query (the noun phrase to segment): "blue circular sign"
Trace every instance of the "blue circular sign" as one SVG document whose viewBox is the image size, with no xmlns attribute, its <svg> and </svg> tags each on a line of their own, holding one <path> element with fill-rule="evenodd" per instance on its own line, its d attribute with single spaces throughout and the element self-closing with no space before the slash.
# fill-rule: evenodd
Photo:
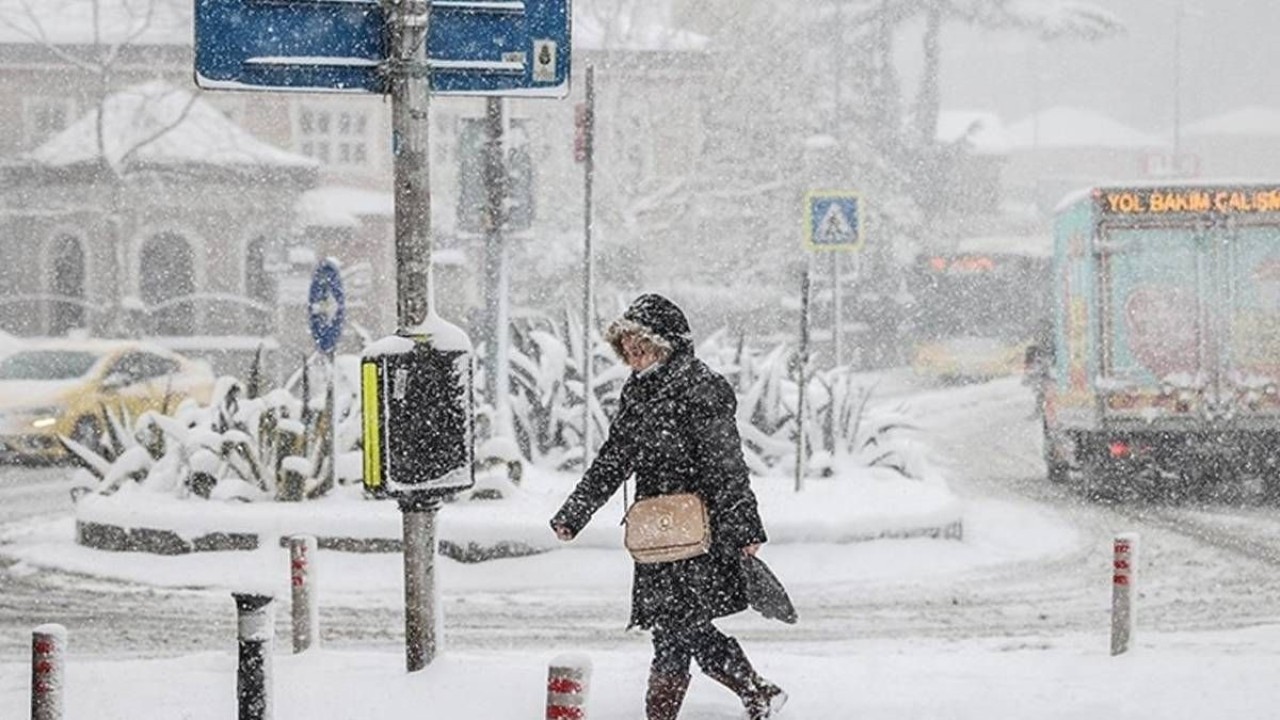
<svg viewBox="0 0 1280 720">
<path fill-rule="evenodd" d="M 337 262 L 327 258 L 318 265 L 313 275 L 309 291 L 308 309 L 311 334 L 317 346 L 322 352 L 329 353 L 335 349 L 340 337 L 345 316 L 345 297 Z"/>
</svg>

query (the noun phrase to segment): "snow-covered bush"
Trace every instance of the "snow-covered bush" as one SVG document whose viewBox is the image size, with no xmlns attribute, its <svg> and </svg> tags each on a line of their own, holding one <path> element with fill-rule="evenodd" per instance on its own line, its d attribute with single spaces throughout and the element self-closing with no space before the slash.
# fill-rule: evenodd
<svg viewBox="0 0 1280 720">
<path fill-rule="evenodd" d="M 83 468 L 84 485 L 97 492 L 111 494 L 128 482 L 182 495 L 260 500 L 298 500 L 323 496 L 336 486 L 362 483 L 359 356 L 338 356 L 334 378 L 338 460 L 333 483 L 328 480 L 330 421 L 323 409 L 329 364 L 317 355 L 305 361 L 284 386 L 259 396 L 256 372 L 245 382 L 221 377 L 208 407 L 186 400 L 170 415 L 152 412 L 135 418 L 104 413 L 105 437 L 98 447 L 85 447 L 68 438 L 62 440 Z M 500 419 L 495 404 L 484 399 L 483 378 L 475 378 L 477 487 L 465 499 L 500 497 L 521 478 L 523 462 L 558 470 L 581 470 L 583 435 L 582 325 L 568 312 L 559 323 L 546 316 L 531 316 L 513 324 L 510 364 L 509 420 Z M 804 424 L 807 469 L 811 474 L 829 475 L 842 466 L 884 467 L 910 478 L 923 477 L 929 461 L 908 408 L 873 402 L 872 389 L 847 368 L 808 369 Z M 699 346 L 698 355 L 730 380 L 738 393 L 738 422 L 749 468 L 758 475 L 791 473 L 795 464 L 799 389 L 794 351 L 783 343 L 763 352 L 718 332 Z M 603 442 L 629 370 L 593 330 L 593 445 Z"/>
<path fill-rule="evenodd" d="M 350 473 L 351 463 L 342 461 L 344 456 L 359 455 L 360 429 L 354 386 L 342 369 L 352 361 L 342 357 L 335 379 L 336 446 L 339 464 L 332 476 L 328 469 L 331 420 L 313 398 L 299 399 L 286 386 L 257 397 L 251 391 L 257 381 L 246 384 L 228 376 L 217 379 L 209 406 L 202 406 L 188 398 L 170 415 L 150 411 L 135 418 L 104 411 L 107 431 L 97 447 L 88 447 L 66 437 L 62 442 L 81 466 L 81 486 L 104 495 L 114 493 L 126 482 L 134 482 L 150 490 L 197 497 L 251 500 L 299 500 L 323 496 L 337 484 L 360 483 L 359 473 Z M 307 362 L 289 384 L 308 384 L 317 367 Z"/>
<path fill-rule="evenodd" d="M 582 325 L 567 313 L 565 320 L 558 323 L 547 317 L 538 316 L 513 324 L 510 357 L 511 392 L 509 398 L 515 442 L 523 458 L 542 466 L 563 469 L 581 466 L 584 434 L 583 349 Z M 592 405 L 592 436 L 597 446 L 606 434 L 609 421 L 615 412 L 619 391 L 629 372 L 596 332 L 592 331 L 592 389 L 595 399 Z M 479 414 L 493 411 L 487 404 Z M 497 427 L 495 422 L 487 422 L 487 427 Z"/>
<path fill-rule="evenodd" d="M 804 424 L 807 472 L 830 476 L 838 466 L 888 467 L 906 477 L 921 478 L 929 461 L 918 440 L 918 429 L 905 405 L 885 406 L 873 402 L 873 389 L 860 385 L 860 379 L 847 366 L 819 371 L 811 366 L 807 368 Z M 738 393 L 738 422 L 748 465 L 756 474 L 767 475 L 794 469 L 797 445 L 799 385 L 795 351 L 783 343 L 761 354 L 750 350 L 742 339 L 730 344 L 722 334 L 715 334 L 700 347 L 699 353 L 711 366 L 734 383 Z"/>
</svg>

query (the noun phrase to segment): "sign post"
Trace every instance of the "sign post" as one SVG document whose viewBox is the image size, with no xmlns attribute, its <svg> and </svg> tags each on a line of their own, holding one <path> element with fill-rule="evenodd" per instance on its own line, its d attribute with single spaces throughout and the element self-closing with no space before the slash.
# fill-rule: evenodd
<svg viewBox="0 0 1280 720">
<path fill-rule="evenodd" d="M 429 94 L 543 97 L 565 97 L 570 89 L 570 0 L 195 0 L 195 81 L 201 88 L 377 93 L 391 95 L 395 201 L 395 247 L 397 290 L 397 336 L 378 348 L 367 348 L 362 363 L 366 486 L 385 488 L 399 501 L 403 517 L 407 668 L 412 673 L 433 661 L 437 645 L 434 578 L 435 518 L 441 497 L 472 484 L 470 339 L 430 311 Z M 427 413 L 404 413 L 408 398 L 429 398 Z M 382 428 L 379 421 L 390 419 L 405 426 Z"/>
<path fill-rule="evenodd" d="M 584 164 L 584 191 L 583 326 L 583 385 L 584 397 L 583 472 L 591 465 L 593 449 L 592 429 L 593 419 L 592 402 L 594 395 L 592 326 L 594 322 L 593 313 L 593 260 L 592 237 L 594 166 L 594 134 L 595 110 L 594 66 L 587 65 L 586 72 L 585 102 L 575 108 L 575 159 Z"/>
<path fill-rule="evenodd" d="M 863 242 L 860 197 L 855 191 L 813 191 L 807 194 L 804 208 L 805 244 L 810 250 L 834 250 L 852 252 L 860 252 Z M 832 253 L 831 260 L 833 283 L 833 345 L 834 365 L 843 366 L 843 344 L 842 340 L 843 312 L 843 291 L 839 253 Z"/>
<path fill-rule="evenodd" d="M 327 448 L 328 459 L 324 481 L 331 488 L 335 482 L 337 445 L 336 441 L 337 425 L 335 401 L 336 347 L 340 339 L 345 317 L 345 295 L 337 261 L 332 258 L 325 258 L 317 267 L 313 274 L 308 297 L 308 310 L 311 333 L 316 346 L 326 356 L 328 375 L 325 402 L 325 416 L 328 420 L 329 426 L 324 441 Z"/>
</svg>

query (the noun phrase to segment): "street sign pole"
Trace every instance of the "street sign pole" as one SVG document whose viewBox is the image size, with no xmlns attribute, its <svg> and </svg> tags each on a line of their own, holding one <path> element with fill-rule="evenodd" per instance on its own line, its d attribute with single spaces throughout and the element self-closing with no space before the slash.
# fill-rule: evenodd
<svg viewBox="0 0 1280 720">
<path fill-rule="evenodd" d="M 398 500 L 403 517 L 407 665 L 410 672 L 424 668 L 436 656 L 437 638 L 433 568 L 438 497 L 474 485 L 471 430 L 470 339 L 457 329 L 432 315 L 429 162 L 429 93 L 563 98 L 569 91 L 571 45 L 569 0 L 334 0 L 326 3 L 312 0 L 197 0 L 194 22 L 196 84 L 205 89 L 295 90 L 389 94 L 392 103 L 397 301 L 397 334 L 415 348 L 413 358 L 388 359 L 396 353 L 369 353 L 362 359 L 362 390 L 389 389 L 393 397 L 384 404 L 364 396 L 366 470 L 376 470 L 366 487 L 382 487 L 382 448 L 373 443 L 392 403 L 403 415 L 403 393 L 466 391 L 457 404 L 427 404 L 462 437 L 463 466 L 447 466 L 457 453 L 414 453 L 414 463 L 399 457 L 387 461 L 396 471 L 408 466 L 411 477 L 387 479 Z M 424 360 L 464 359 L 467 365 L 450 373 L 457 386 L 441 389 L 440 383 L 397 381 Z M 432 434 L 398 415 L 395 422 L 416 428 L 418 442 Z M 444 347 L 430 347 L 434 333 L 449 335 Z M 387 389 L 378 369 L 396 369 Z"/>
<path fill-rule="evenodd" d="M 584 268 L 583 291 L 583 356 L 584 428 L 583 432 L 584 472 L 591 462 L 593 449 L 592 442 L 593 358 L 592 354 L 593 292 L 592 212 L 594 171 L 594 132 L 595 112 L 594 67 L 589 64 L 586 69 L 586 98 L 580 127 L 582 151 L 582 160 L 584 164 Z"/>
<path fill-rule="evenodd" d="M 495 412 L 495 425 L 490 434 L 510 436 L 507 414 L 508 370 L 506 366 L 509 335 L 507 328 L 507 302 L 505 282 L 506 242 L 504 235 L 508 214 L 506 210 L 510 184 L 507 160 L 507 125 L 502 97 L 486 97 L 485 131 L 482 157 L 485 194 L 485 206 L 482 221 L 484 236 L 485 317 L 483 325 L 489 341 L 486 350 L 486 390 Z"/>
<path fill-rule="evenodd" d="M 327 375 L 324 416 L 328 425 L 327 431 L 321 441 L 321 456 L 327 458 L 325 485 L 333 488 L 336 479 L 337 425 L 334 388 L 336 377 L 336 347 L 339 341 L 345 317 L 345 294 L 342 285 L 338 262 L 332 258 L 326 258 L 316 267 L 308 294 L 308 312 L 310 329 L 318 349 L 327 361 Z M 300 495 L 291 499 L 302 500 Z"/>
<path fill-rule="evenodd" d="M 424 40 L 428 32 L 430 4 L 425 0 L 381 0 L 388 19 L 390 47 L 386 69 L 391 97 L 394 164 L 395 250 L 397 269 L 397 321 L 400 335 L 406 335 L 426 320 L 430 303 L 430 259 L 431 245 L 429 172 L 429 71 Z M 434 575 L 435 531 L 439 500 L 410 493 L 400 497 L 404 568 L 406 666 L 409 673 L 421 670 L 434 659 L 437 649 Z"/>
<path fill-rule="evenodd" d="M 844 366 L 842 331 L 843 323 L 843 282 L 841 270 L 841 257 L 835 253 L 831 254 L 833 293 L 833 337 L 835 366 L 840 367 Z"/>
<path fill-rule="evenodd" d="M 805 244 L 810 250 L 833 251 L 852 251 L 856 254 L 861 248 L 863 240 L 860 204 L 858 193 L 850 191 L 814 191 L 807 194 L 804 209 L 805 233 Z M 844 361 L 843 338 L 843 281 L 841 269 L 842 260 L 834 252 L 831 258 L 833 360 L 836 367 L 842 366 Z"/>
</svg>

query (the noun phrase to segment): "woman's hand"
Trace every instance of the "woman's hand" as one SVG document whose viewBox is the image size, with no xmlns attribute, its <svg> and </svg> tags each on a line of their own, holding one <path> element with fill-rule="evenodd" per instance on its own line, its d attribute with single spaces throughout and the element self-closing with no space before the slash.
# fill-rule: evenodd
<svg viewBox="0 0 1280 720">
<path fill-rule="evenodd" d="M 552 527 L 558 539 L 566 542 L 572 540 L 574 536 L 574 533 L 566 527 L 557 525 Z"/>
<path fill-rule="evenodd" d="M 756 543 L 743 547 L 742 550 L 743 554 L 747 556 L 755 556 L 761 547 L 761 543 Z"/>
</svg>

